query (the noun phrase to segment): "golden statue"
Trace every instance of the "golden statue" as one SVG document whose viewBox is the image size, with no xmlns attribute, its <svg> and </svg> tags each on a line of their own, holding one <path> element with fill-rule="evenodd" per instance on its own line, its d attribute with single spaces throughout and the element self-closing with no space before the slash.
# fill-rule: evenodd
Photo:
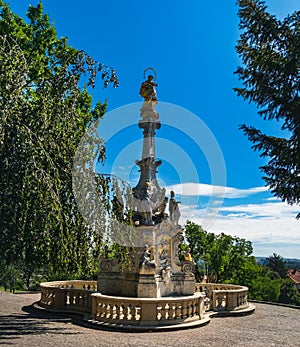
<svg viewBox="0 0 300 347">
<path fill-rule="evenodd" d="M 153 75 L 149 75 L 146 81 L 144 81 L 141 85 L 140 90 L 140 94 L 145 100 L 146 101 L 153 101 L 157 102 L 158 101 L 157 98 L 155 88 L 157 85 L 155 82 L 156 74 L 155 70 L 152 68 L 147 68 L 144 72 L 144 78 L 146 77 L 146 73 L 148 70 L 152 70 L 154 73 L 154 77 Z"/>
<path fill-rule="evenodd" d="M 154 82 L 153 81 L 153 76 L 151 75 L 149 75 L 147 80 L 144 82 L 142 84 L 140 88 L 140 94 L 145 100 L 146 101 L 157 101 L 156 91 L 155 91 L 154 87 L 158 85 Z"/>
</svg>

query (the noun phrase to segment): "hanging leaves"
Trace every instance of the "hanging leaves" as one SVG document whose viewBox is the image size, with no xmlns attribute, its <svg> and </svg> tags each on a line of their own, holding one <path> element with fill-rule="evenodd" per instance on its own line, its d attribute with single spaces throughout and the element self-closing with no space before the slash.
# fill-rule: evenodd
<svg viewBox="0 0 300 347">
<path fill-rule="evenodd" d="M 36 272 L 55 278 L 68 274 L 77 277 L 89 277 L 97 273 L 102 241 L 102 234 L 94 228 L 88 226 L 78 210 L 72 187 L 73 160 L 80 141 L 86 130 L 101 119 L 106 111 L 106 104 L 98 103 L 93 107 L 92 98 L 87 89 L 81 87 L 84 77 L 88 80 L 87 85 L 94 87 L 99 67 L 107 73 L 108 84 L 116 84 L 118 80 L 114 70 L 95 61 L 84 52 L 70 47 L 65 38 L 58 38 L 54 27 L 50 24 L 48 16 L 44 14 L 42 4 L 30 6 L 27 14 L 29 24 L 14 14 L 4 2 L 0 0 L 0 110 L 1 114 L 0 131 L 0 255 L 0 263 L 4 268 L 12 264 L 21 269 L 28 279 Z M 100 161 L 105 159 L 105 147 L 101 137 L 93 138 L 86 155 L 92 168 L 96 159 Z"/>
</svg>

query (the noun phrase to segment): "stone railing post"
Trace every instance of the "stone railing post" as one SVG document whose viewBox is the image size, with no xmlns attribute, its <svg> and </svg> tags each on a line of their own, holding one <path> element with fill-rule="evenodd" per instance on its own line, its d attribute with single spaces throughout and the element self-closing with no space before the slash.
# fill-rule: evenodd
<svg viewBox="0 0 300 347">
<path fill-rule="evenodd" d="M 205 308 L 204 297 L 206 296 L 202 295 L 204 296 L 200 296 L 198 300 L 199 304 L 199 316 L 201 320 L 204 317 L 205 313 Z"/>
<path fill-rule="evenodd" d="M 63 309 L 65 309 L 66 302 L 65 298 L 66 296 L 65 291 L 59 288 L 56 288 L 55 291 L 55 297 L 54 304 L 54 308 L 62 310 Z"/>
<path fill-rule="evenodd" d="M 211 294 L 211 308 L 214 312 L 216 309 L 216 294 L 214 290 L 213 290 Z"/>
<path fill-rule="evenodd" d="M 238 293 L 236 292 L 232 292 L 228 291 L 227 294 L 227 305 L 226 309 L 227 311 L 231 311 L 235 309 L 238 305 L 237 304 L 237 297 Z"/>
<path fill-rule="evenodd" d="M 93 294 L 90 295 L 91 305 L 91 318 L 94 319 L 96 318 L 97 312 L 97 296 Z"/>
<path fill-rule="evenodd" d="M 142 321 L 146 321 L 152 324 L 157 324 L 157 311 L 156 302 L 149 301 L 145 302 L 146 301 L 141 301 L 141 319 Z"/>
</svg>

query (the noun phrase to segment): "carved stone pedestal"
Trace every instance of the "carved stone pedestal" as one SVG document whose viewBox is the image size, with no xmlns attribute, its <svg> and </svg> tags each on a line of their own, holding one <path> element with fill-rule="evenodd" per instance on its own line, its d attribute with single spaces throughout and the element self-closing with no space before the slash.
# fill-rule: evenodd
<svg viewBox="0 0 300 347">
<path fill-rule="evenodd" d="M 142 226 L 136 230 L 140 233 L 140 239 L 144 242 L 144 247 L 135 247 L 130 255 L 131 263 L 127 269 L 121 270 L 121 266 L 116 259 L 111 260 L 102 258 L 100 264 L 100 272 L 98 278 L 98 291 L 103 294 L 120 296 L 133 297 L 153 298 L 171 296 L 180 296 L 193 295 L 195 290 L 195 278 L 193 272 L 194 266 L 193 262 L 180 260 L 180 245 L 183 240 L 183 229 L 166 220 L 159 224 L 154 226 Z"/>
</svg>

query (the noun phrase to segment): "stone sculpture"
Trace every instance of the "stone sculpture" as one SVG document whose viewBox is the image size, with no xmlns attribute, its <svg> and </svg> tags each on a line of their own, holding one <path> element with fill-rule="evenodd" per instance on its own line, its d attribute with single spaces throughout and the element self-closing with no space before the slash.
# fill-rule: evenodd
<svg viewBox="0 0 300 347">
<path fill-rule="evenodd" d="M 157 102 L 157 97 L 155 88 L 157 85 L 154 81 L 153 83 L 154 76 L 150 75 L 149 75 L 146 81 L 144 81 L 141 85 L 140 90 L 140 94 L 147 102 L 149 101 L 153 101 Z"/>
<path fill-rule="evenodd" d="M 179 208 L 179 205 L 177 204 L 181 203 L 175 200 L 175 195 L 174 191 L 171 191 L 170 193 L 169 210 L 170 216 L 170 220 L 176 225 L 178 225 L 179 219 L 181 215 Z"/>
</svg>

